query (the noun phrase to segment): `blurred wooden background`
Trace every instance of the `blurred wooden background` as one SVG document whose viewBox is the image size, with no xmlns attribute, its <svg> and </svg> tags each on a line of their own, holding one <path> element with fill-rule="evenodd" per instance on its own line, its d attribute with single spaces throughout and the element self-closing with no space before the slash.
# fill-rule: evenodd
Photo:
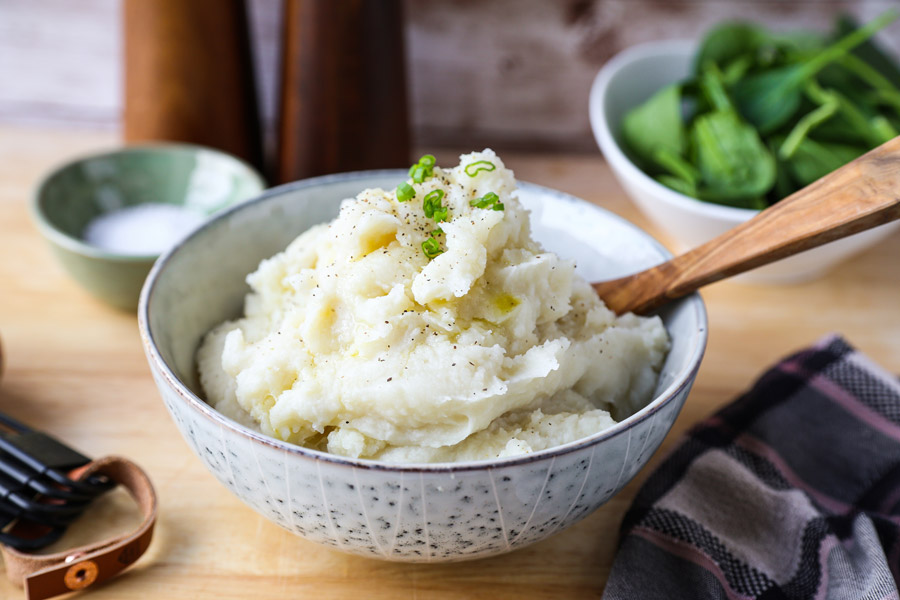
<svg viewBox="0 0 900 600">
<path fill-rule="evenodd" d="M 587 118 L 588 88 L 598 68 L 620 49 L 650 39 L 693 38 L 712 24 L 727 18 L 751 18 L 781 28 L 827 28 L 836 13 L 846 11 L 865 21 L 898 3 L 894 0 L 405 0 L 409 94 L 414 144 L 420 147 L 493 147 L 535 150 L 595 150 Z M 120 0 L 0 0 L 0 123 L 67 125 L 90 128 L 117 129 L 121 113 L 122 59 Z M 264 128 L 271 135 L 276 99 L 281 0 L 248 0 Z M 900 52 L 900 26 L 895 24 L 880 37 L 887 45 Z"/>
</svg>

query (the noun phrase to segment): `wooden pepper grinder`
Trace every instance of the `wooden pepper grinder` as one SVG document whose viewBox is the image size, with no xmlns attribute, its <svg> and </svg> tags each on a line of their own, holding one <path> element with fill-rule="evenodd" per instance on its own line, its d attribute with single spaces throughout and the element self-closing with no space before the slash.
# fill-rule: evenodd
<svg viewBox="0 0 900 600">
<path fill-rule="evenodd" d="M 245 4 L 244 0 L 125 0 L 123 8 L 124 27 L 125 87 L 124 134 L 126 141 L 166 140 L 187 142 L 210 146 L 240 157 L 259 169 L 263 166 L 258 108 Z"/>
<path fill-rule="evenodd" d="M 409 145 L 402 3 L 398 0 L 285 0 L 277 175 L 280 183 L 316 175 L 352 170 L 409 166 Z"/>
</svg>

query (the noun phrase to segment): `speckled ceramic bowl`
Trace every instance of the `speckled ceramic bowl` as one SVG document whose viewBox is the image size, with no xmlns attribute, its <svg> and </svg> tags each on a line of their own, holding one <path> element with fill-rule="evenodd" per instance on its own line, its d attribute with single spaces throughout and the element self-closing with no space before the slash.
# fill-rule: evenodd
<svg viewBox="0 0 900 600">
<path fill-rule="evenodd" d="M 669 306 L 661 313 L 673 343 L 651 404 L 611 428 L 581 440 L 527 456 L 480 462 L 399 466 L 364 460 L 352 460 L 283 443 L 237 424 L 206 405 L 196 376 L 194 355 L 201 337 L 214 325 L 240 314 L 247 287 L 244 278 L 262 259 L 282 250 L 299 232 L 337 216 L 339 201 L 367 187 L 392 187 L 407 176 L 403 171 L 380 171 L 322 177 L 282 186 L 217 216 L 157 262 L 144 287 L 138 316 L 143 344 L 161 396 L 187 443 L 217 479 L 253 509 L 290 531 L 336 549 L 377 558 L 406 561 L 462 560 L 502 553 L 541 540 L 584 518 L 616 493 L 641 469 L 669 431 L 690 389 L 706 345 L 706 313 L 697 294 Z M 520 198 L 532 211 L 533 234 L 549 249 L 578 261 L 578 270 L 589 280 L 615 277 L 658 263 L 669 256 L 665 249 L 646 234 L 620 218 L 572 196 L 530 184 L 521 184 Z"/>
<path fill-rule="evenodd" d="M 213 149 L 184 144 L 148 144 L 136 145 L 73 160 L 53 170 L 37 186 L 31 206 L 32 218 L 69 274 L 94 296 L 118 308 L 134 311 L 145 279 L 158 254 L 140 255 L 112 252 L 87 243 L 82 236 L 86 227 L 96 216 L 123 208 L 150 203 L 184 206 L 201 215 L 207 215 L 257 195 L 265 188 L 264 180 L 252 167 L 232 156 Z"/>
</svg>

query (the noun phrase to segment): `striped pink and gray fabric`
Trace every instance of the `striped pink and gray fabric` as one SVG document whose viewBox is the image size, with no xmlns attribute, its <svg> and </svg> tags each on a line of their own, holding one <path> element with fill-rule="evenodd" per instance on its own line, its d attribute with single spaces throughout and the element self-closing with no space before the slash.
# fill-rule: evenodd
<svg viewBox="0 0 900 600">
<path fill-rule="evenodd" d="M 746 394 L 690 431 L 643 485 L 624 520 L 621 543 L 604 595 L 605 600 L 783 599 L 870 600 L 897 599 L 900 576 L 900 382 L 838 337 L 830 337 L 774 366 Z"/>
</svg>

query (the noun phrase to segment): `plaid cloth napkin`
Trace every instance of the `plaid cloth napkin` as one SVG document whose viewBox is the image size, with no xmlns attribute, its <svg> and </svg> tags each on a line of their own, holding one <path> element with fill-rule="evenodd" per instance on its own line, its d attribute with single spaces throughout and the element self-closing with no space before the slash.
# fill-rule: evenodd
<svg viewBox="0 0 900 600">
<path fill-rule="evenodd" d="M 774 366 L 745 395 L 693 429 L 645 482 L 624 520 L 621 543 L 603 598 L 607 600 L 784 599 L 870 600 L 897 599 L 900 576 L 900 382 L 837 337 L 830 337 Z"/>
</svg>

